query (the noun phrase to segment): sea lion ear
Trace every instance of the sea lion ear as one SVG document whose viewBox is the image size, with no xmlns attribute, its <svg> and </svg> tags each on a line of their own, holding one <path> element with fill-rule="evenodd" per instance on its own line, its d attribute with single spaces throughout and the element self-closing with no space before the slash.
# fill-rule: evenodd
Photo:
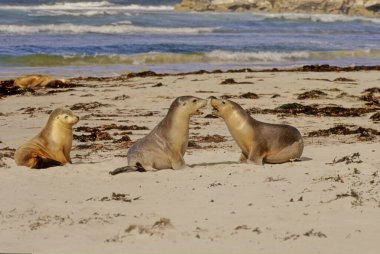
<svg viewBox="0 0 380 254">
<path fill-rule="evenodd" d="M 184 103 L 181 105 L 185 106 L 186 104 L 186 102 L 182 102 Z"/>
</svg>

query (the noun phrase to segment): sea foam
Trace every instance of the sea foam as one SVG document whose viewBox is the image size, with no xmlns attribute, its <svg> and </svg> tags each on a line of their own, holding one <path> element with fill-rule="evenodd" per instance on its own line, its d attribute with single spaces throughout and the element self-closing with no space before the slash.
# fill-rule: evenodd
<svg viewBox="0 0 380 254">
<path fill-rule="evenodd" d="M 153 5 L 148 6 L 135 4 L 125 5 L 114 4 L 107 1 L 101 1 L 97 2 L 63 2 L 51 4 L 31 5 L 26 6 L 24 5 L 0 5 L 0 10 L 15 10 L 28 12 L 38 10 L 77 10 L 75 11 L 82 10 L 101 10 L 105 11 L 110 10 L 128 10 L 163 11 L 172 10 L 175 8 L 172 6 L 161 5 L 157 6 Z"/>
<path fill-rule="evenodd" d="M 123 24 L 111 25 L 94 26 L 88 25 L 79 25 L 67 23 L 68 24 L 59 24 L 37 25 L 0 25 L 0 33 L 9 34 L 34 34 L 38 33 L 59 34 L 79 34 L 90 33 L 113 34 L 127 34 L 136 33 L 159 34 L 188 34 L 211 33 L 216 30 L 216 28 L 206 27 L 195 27 L 171 28 L 149 27 L 135 26 L 128 24 L 127 25 L 125 20 Z"/>
<path fill-rule="evenodd" d="M 336 22 L 353 22 L 357 21 L 373 23 L 380 24 L 380 18 L 374 18 L 358 16 L 353 16 L 334 14 L 317 14 L 297 13 L 252 13 L 256 16 L 264 20 L 267 19 L 275 19 L 298 20 L 307 20 L 315 22 L 333 23 Z"/>
</svg>

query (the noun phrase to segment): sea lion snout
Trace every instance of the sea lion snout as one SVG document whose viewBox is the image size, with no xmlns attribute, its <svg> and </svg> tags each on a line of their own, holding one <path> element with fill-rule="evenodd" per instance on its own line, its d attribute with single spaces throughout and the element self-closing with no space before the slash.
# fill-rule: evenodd
<svg viewBox="0 0 380 254">
<path fill-rule="evenodd" d="M 222 100 L 215 98 L 217 97 L 212 96 L 211 95 L 210 100 L 211 98 L 210 103 L 214 111 L 218 111 L 219 109 L 220 101 Z"/>
<path fill-rule="evenodd" d="M 207 106 L 208 101 L 207 99 L 203 99 L 197 98 L 196 105 L 197 103 L 194 113 L 191 114 L 194 115 L 201 115 L 203 112 L 202 113 L 201 108 L 203 108 Z"/>
<path fill-rule="evenodd" d="M 207 105 L 208 101 L 207 99 L 201 99 L 201 108 L 205 107 Z"/>
<path fill-rule="evenodd" d="M 62 115 L 61 119 L 62 119 L 63 122 L 70 125 L 74 125 L 78 123 L 80 119 L 75 113 L 70 110 L 66 109 L 62 109 L 60 115 Z"/>
<path fill-rule="evenodd" d="M 78 123 L 80 119 L 79 116 L 74 115 L 73 118 L 73 124 L 74 124 Z"/>
</svg>

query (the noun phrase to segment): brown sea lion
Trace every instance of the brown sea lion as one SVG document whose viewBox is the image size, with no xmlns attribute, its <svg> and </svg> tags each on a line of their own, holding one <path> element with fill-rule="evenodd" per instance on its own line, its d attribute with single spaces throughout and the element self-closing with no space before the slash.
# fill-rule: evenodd
<svg viewBox="0 0 380 254">
<path fill-rule="evenodd" d="M 15 79 L 13 85 L 16 87 L 24 88 L 29 88 L 35 90 L 53 83 L 57 83 L 58 82 L 64 84 L 67 82 L 65 79 L 59 79 L 46 75 L 24 75 L 26 76 L 22 76 Z"/>
<path fill-rule="evenodd" d="M 260 165 L 264 163 L 282 163 L 299 159 L 302 154 L 304 146 L 302 135 L 300 133 L 295 127 L 283 124 L 273 124 L 261 122 L 253 118 L 238 104 L 232 101 L 211 97 L 211 105 L 213 108 L 213 114 L 223 118 L 232 136 L 242 150 L 242 153 L 240 159 L 241 162 L 253 162 Z"/>
<path fill-rule="evenodd" d="M 79 120 L 79 117 L 75 115 L 72 111 L 67 109 L 57 108 L 50 115 L 47 123 L 39 134 L 29 141 L 21 145 L 16 151 L 14 157 L 17 165 L 27 166 L 27 167 L 40 169 L 41 168 L 45 168 L 53 166 L 60 166 L 67 163 L 71 163 L 70 154 L 73 139 L 72 126 L 76 124 Z"/>
<path fill-rule="evenodd" d="M 193 115 L 202 114 L 199 110 L 207 105 L 207 100 L 191 96 L 183 96 L 175 99 L 171 105 L 167 114 L 164 118 L 148 135 L 141 139 L 129 149 L 127 154 L 128 166 L 116 169 L 110 172 L 112 175 L 124 172 L 137 171 L 148 171 L 166 169 L 181 169 L 187 166 L 183 158 L 188 145 L 189 127 L 190 117 Z"/>
</svg>

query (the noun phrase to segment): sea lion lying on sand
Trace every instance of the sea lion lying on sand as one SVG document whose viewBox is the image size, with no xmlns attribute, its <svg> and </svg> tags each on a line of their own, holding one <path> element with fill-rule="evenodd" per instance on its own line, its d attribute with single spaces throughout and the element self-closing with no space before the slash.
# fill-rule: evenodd
<svg viewBox="0 0 380 254">
<path fill-rule="evenodd" d="M 24 89 L 29 88 L 35 90 L 49 85 L 64 84 L 68 82 L 64 79 L 58 79 L 50 76 L 44 75 L 24 75 L 26 76 L 22 76 L 15 79 L 13 84 L 15 87 L 19 87 Z"/>
</svg>

